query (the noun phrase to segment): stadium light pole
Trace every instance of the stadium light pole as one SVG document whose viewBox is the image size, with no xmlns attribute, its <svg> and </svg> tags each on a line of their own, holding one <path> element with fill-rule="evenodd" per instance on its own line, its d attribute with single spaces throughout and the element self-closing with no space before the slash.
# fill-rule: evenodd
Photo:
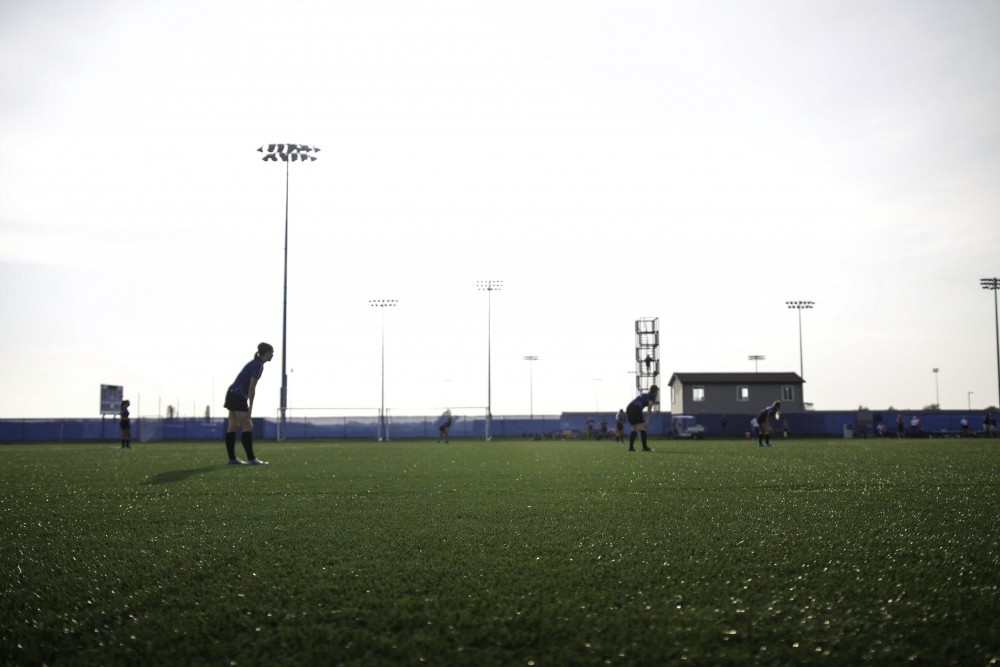
<svg viewBox="0 0 1000 667">
<path fill-rule="evenodd" d="M 276 162 L 280 160 L 286 163 L 286 192 L 284 238 L 284 268 L 283 291 L 282 328 L 282 354 L 280 400 L 280 426 L 283 433 L 286 419 L 287 401 L 287 375 L 286 371 L 287 349 L 287 304 L 288 282 L 288 228 L 289 192 L 289 163 L 299 161 L 303 162 L 316 160 L 314 153 L 321 152 L 318 147 L 296 144 L 269 144 L 258 148 L 258 152 L 264 153 L 262 160 Z"/>
<path fill-rule="evenodd" d="M 754 361 L 755 367 L 755 373 L 758 372 L 758 362 L 766 359 L 765 355 L 748 355 L 748 360 Z"/>
<path fill-rule="evenodd" d="M 967 394 L 968 406 L 968 410 L 971 411 L 971 395 L 975 392 L 971 391 L 968 391 Z"/>
<path fill-rule="evenodd" d="M 804 384 L 805 380 L 804 373 L 802 326 L 801 313 L 803 309 L 810 309 L 816 304 L 812 301 L 786 301 L 786 306 L 790 309 L 797 309 L 798 315 L 800 353 L 800 376 L 803 380 L 803 384 L 800 390 L 802 397 L 803 410 L 806 406 L 804 395 Z"/>
<path fill-rule="evenodd" d="M 384 316 L 385 308 L 395 307 L 399 301 L 391 299 L 376 299 L 369 301 L 370 306 L 378 308 L 380 312 L 381 328 L 381 406 L 380 410 L 378 436 L 379 441 L 388 440 L 388 432 L 385 426 L 385 364 L 384 351 L 385 347 L 384 340 Z"/>
<path fill-rule="evenodd" d="M 487 413 L 485 423 L 485 441 L 491 441 L 491 421 L 492 417 L 491 406 L 491 298 L 492 292 L 502 290 L 503 280 L 483 280 L 477 282 L 477 288 L 481 291 L 486 291 L 488 296 L 488 352 Z"/>
<path fill-rule="evenodd" d="M 998 398 L 1000 398 L 1000 316 L 998 316 L 997 295 L 997 291 L 1000 290 L 1000 278 L 992 277 L 994 278 L 984 278 L 980 279 L 982 289 L 992 290 L 994 293 L 995 319 L 997 348 L 997 367 L 998 389 Z"/>
<path fill-rule="evenodd" d="M 529 362 L 529 395 L 530 415 L 530 419 L 533 420 L 533 363 L 539 359 L 539 356 L 535 355 L 524 355 L 523 359 Z"/>
<path fill-rule="evenodd" d="M 932 372 L 934 373 L 936 398 L 935 404 L 940 411 L 941 408 L 939 396 L 939 387 L 938 378 L 939 368 L 934 367 L 936 368 L 932 368 Z"/>
</svg>

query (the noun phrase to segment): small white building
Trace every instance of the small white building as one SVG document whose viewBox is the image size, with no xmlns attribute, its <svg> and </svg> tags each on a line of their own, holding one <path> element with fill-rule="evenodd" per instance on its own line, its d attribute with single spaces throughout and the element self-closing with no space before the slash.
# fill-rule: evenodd
<svg viewBox="0 0 1000 667">
<path fill-rule="evenodd" d="M 805 408 L 802 395 L 804 380 L 795 372 L 775 373 L 758 372 L 746 373 L 693 373 L 679 372 L 672 375 L 668 384 L 669 395 L 661 397 L 661 410 L 676 414 L 753 414 L 775 400 L 782 401 L 782 412 L 791 413 L 803 412 Z"/>
</svg>

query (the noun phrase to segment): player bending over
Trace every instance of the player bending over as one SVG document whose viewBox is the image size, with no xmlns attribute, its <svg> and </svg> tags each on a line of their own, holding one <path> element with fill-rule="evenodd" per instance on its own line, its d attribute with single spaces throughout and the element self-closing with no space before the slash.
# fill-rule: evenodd
<svg viewBox="0 0 1000 667">
<path fill-rule="evenodd" d="M 643 451 L 653 451 L 648 447 L 647 436 L 647 421 L 643 414 L 645 408 L 651 413 L 656 402 L 658 391 L 658 386 L 653 384 L 647 393 L 642 393 L 628 404 L 626 411 L 626 416 L 631 427 L 629 451 L 635 451 L 634 447 L 637 431 L 640 436 Z"/>
<path fill-rule="evenodd" d="M 266 466 L 267 462 L 256 459 L 253 450 L 253 439 L 251 415 L 257 381 L 261 377 L 264 364 L 273 358 L 274 350 L 269 343 L 260 343 L 253 359 L 245 365 L 227 392 L 225 406 L 229 413 L 225 442 L 230 465 L 240 465 L 245 463 L 237 459 L 235 453 L 236 431 L 242 427 L 242 444 L 247 457 L 246 463 Z"/>
<path fill-rule="evenodd" d="M 770 421 L 772 417 L 776 424 L 780 417 L 781 402 L 776 400 L 769 406 L 760 411 L 756 418 L 759 425 L 758 446 L 762 446 L 771 447 L 770 439 L 770 435 L 772 431 Z"/>
</svg>

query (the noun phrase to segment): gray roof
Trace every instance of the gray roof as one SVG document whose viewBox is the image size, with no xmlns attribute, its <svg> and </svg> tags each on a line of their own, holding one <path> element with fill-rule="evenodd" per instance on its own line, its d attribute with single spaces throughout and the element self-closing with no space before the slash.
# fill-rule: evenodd
<svg viewBox="0 0 1000 667">
<path fill-rule="evenodd" d="M 672 375 L 668 384 L 672 384 L 676 379 L 685 384 L 699 383 L 704 384 L 758 384 L 763 383 L 772 384 L 779 383 L 792 384 L 805 382 L 797 373 L 791 372 L 768 373 L 764 372 L 716 373 L 699 373 L 677 372 Z"/>
</svg>

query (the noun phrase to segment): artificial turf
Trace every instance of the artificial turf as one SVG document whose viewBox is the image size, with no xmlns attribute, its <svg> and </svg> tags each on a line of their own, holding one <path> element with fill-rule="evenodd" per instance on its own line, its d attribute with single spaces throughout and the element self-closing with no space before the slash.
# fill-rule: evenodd
<svg viewBox="0 0 1000 667">
<path fill-rule="evenodd" d="M 122 451 L 114 444 L 25 444 L 0 446 L 0 583 L 0 661 L 4 664 L 252 665 L 257 664 L 437 665 L 885 664 L 986 665 L 1000 661 L 1000 440 L 782 440 L 769 450 L 741 441 L 653 441 L 654 453 L 630 453 L 609 441 L 298 442 L 256 443 L 269 466 L 226 466 L 222 442 L 156 442 Z"/>
</svg>

